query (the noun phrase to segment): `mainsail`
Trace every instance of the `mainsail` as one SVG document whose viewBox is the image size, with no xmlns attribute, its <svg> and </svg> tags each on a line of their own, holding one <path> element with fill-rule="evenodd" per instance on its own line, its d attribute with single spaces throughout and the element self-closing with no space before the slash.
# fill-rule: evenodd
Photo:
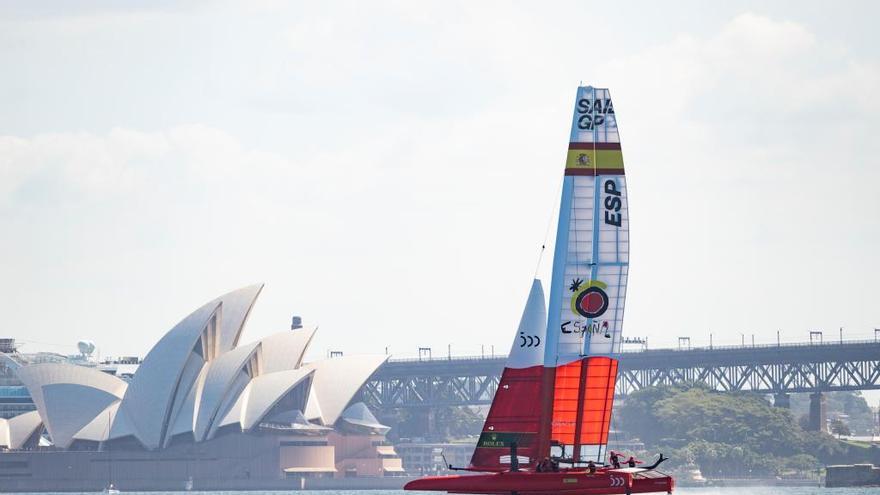
<svg viewBox="0 0 880 495">
<path fill-rule="evenodd" d="M 552 412 L 549 423 L 551 443 L 565 446 L 565 452 L 576 460 L 603 459 L 608 437 L 620 345 L 629 256 L 627 194 L 617 122 L 609 90 L 579 86 L 576 97 L 564 177 L 553 265 L 544 365 L 555 369 L 554 390 L 545 390 L 545 397 L 552 397 Z"/>
<path fill-rule="evenodd" d="M 627 194 L 616 117 L 608 89 L 578 87 L 564 176 L 550 292 L 549 319 L 544 304 L 544 293 L 539 281 L 534 283 L 492 405 L 471 462 L 473 468 L 496 470 L 511 462 L 511 446 L 515 443 L 520 466 L 534 465 L 551 454 L 581 463 L 591 459 L 602 462 L 607 444 L 618 364 L 629 256 Z"/>
</svg>

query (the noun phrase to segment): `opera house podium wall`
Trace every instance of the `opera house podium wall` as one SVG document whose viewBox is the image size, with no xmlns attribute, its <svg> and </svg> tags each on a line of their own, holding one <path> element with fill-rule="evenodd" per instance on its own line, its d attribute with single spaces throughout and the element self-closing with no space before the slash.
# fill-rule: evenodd
<svg viewBox="0 0 880 495">
<path fill-rule="evenodd" d="M 297 327 L 245 345 L 238 340 L 262 286 L 258 284 L 228 293 L 200 307 L 167 332 L 150 351 L 129 381 L 91 368 L 61 363 L 13 364 L 15 374 L 27 388 L 37 410 L 0 422 L 0 491 L 86 491 L 103 489 L 111 483 L 121 490 L 217 490 L 301 488 L 312 482 L 354 478 L 380 480 L 376 487 L 395 487 L 400 484 L 389 478 L 402 474 L 400 459 L 384 439 L 389 427 L 380 424 L 365 405 L 355 401 L 356 392 L 388 356 L 345 356 L 304 363 L 302 359 L 317 329 Z"/>
</svg>

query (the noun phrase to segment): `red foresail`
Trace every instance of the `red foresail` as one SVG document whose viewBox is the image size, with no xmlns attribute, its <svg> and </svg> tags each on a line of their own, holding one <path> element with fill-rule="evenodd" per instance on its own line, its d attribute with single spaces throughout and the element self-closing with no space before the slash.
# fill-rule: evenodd
<svg viewBox="0 0 880 495">
<path fill-rule="evenodd" d="M 539 365 L 521 369 L 505 368 L 471 461 L 471 467 L 483 469 L 508 469 L 511 444 L 516 441 L 518 455 L 521 466 L 533 465 L 536 458 L 545 456 L 540 449 L 547 443 L 539 441 L 540 420 L 542 407 L 541 398 L 542 378 L 545 368 Z"/>
</svg>

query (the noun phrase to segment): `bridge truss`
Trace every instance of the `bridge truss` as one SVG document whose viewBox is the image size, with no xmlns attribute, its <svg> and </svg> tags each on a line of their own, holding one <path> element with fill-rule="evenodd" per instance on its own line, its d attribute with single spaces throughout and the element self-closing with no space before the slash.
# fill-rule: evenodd
<svg viewBox="0 0 880 495">
<path fill-rule="evenodd" d="M 617 384 L 617 395 L 624 396 L 649 386 L 702 383 L 718 391 L 750 391 L 772 394 L 880 389 L 880 341 L 845 341 L 837 343 L 703 348 L 680 350 L 655 350 L 622 353 L 620 360 L 620 372 Z M 454 406 L 491 404 L 506 358 L 477 358 L 462 358 L 389 361 L 374 374 L 361 390 L 361 397 L 369 405 L 377 409 L 414 408 L 442 405 Z"/>
</svg>

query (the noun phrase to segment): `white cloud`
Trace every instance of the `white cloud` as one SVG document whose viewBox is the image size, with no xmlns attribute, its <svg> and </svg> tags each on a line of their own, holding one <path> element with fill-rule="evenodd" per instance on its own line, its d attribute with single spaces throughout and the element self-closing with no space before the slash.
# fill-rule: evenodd
<svg viewBox="0 0 880 495">
<path fill-rule="evenodd" d="M 880 268 L 869 255 L 866 239 L 880 239 L 876 216 L 880 203 L 873 187 L 880 179 L 875 163 L 880 144 L 869 136 L 879 128 L 878 101 L 871 88 L 880 83 L 880 66 L 819 38 L 802 24 L 743 13 L 709 36 L 682 35 L 671 41 L 607 65 L 623 128 L 632 197 L 634 253 L 628 327 L 636 333 L 647 332 L 669 342 L 674 335 L 707 335 L 710 327 L 719 335 L 757 332 L 759 341 L 781 327 L 791 338 L 804 336 L 807 329 L 846 326 L 853 331 L 868 332 L 878 316 L 865 308 L 878 291 L 866 285 L 880 274 Z M 668 294 L 670 283 L 678 294 L 673 308 L 660 294 Z"/>
<path fill-rule="evenodd" d="M 176 318 L 218 292 L 260 280 L 269 282 L 250 330 L 259 334 L 280 328 L 293 310 L 321 323 L 326 333 L 316 348 L 380 350 L 393 341 L 392 352 L 412 352 L 418 344 L 476 353 L 483 342 L 505 348 L 519 313 L 557 189 L 576 81 L 610 86 L 621 121 L 632 202 L 634 253 L 626 331 L 669 343 L 677 333 L 700 336 L 708 326 L 736 339 L 740 327 L 801 329 L 808 325 L 868 325 L 878 291 L 865 281 L 880 275 L 865 246 L 877 241 L 876 153 L 878 65 L 808 24 L 760 14 L 725 15 L 698 30 L 673 11 L 656 20 L 579 3 L 550 8 L 535 4 L 392 4 L 223 6 L 202 10 L 83 16 L 19 24 L 0 33 L 0 42 L 23 49 L 0 52 L 4 66 L 18 67 L 0 88 L 17 95 L 0 124 L 0 225 L 12 240 L 0 248 L 2 278 L 21 282 L 3 288 L 11 324 L 55 342 L 89 336 L 122 353 L 142 352 Z M 108 329 L 120 320 L 134 328 L 124 338 Z M 59 304 L 55 312 L 40 312 L 47 300 Z M 848 287 L 827 294 L 819 286 Z"/>
<path fill-rule="evenodd" d="M 58 192 L 92 200 L 112 196 L 153 195 L 161 182 L 169 178 L 165 174 L 190 180 L 195 183 L 224 182 L 240 186 L 242 181 L 256 175 L 264 179 L 267 172 L 284 171 L 283 159 L 272 154 L 243 149 L 237 139 L 222 131 L 200 125 L 186 125 L 159 132 L 145 132 L 136 130 L 116 128 L 103 135 L 87 133 L 59 133 L 43 134 L 28 138 L 0 135 L 0 154 L 3 158 L 4 188 L 2 199 L 6 201 L 34 181 L 50 181 L 56 184 Z"/>
</svg>

